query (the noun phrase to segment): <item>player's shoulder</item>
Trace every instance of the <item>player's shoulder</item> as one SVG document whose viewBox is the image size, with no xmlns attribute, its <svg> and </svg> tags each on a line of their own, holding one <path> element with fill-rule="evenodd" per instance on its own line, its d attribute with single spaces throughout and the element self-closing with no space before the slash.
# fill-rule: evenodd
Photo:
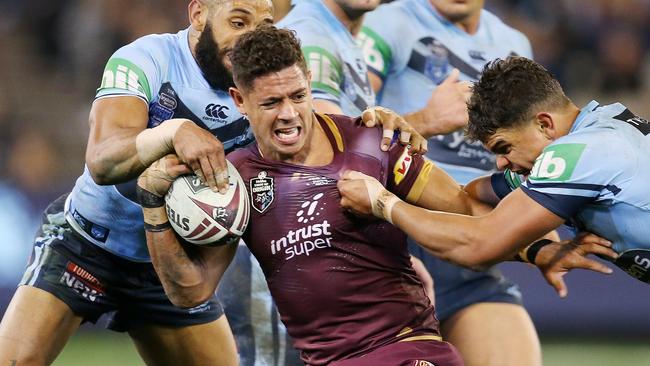
<svg viewBox="0 0 650 366">
<path fill-rule="evenodd" d="M 530 42 L 527 36 L 522 32 L 505 23 L 503 20 L 493 13 L 486 9 L 481 10 L 481 21 L 491 32 L 499 35 L 499 38 L 510 40 L 523 48 L 530 48 Z M 532 57 L 529 55 L 523 55 L 521 56 Z"/>
<path fill-rule="evenodd" d="M 413 22 L 415 16 L 414 11 L 417 11 L 414 7 L 413 1 L 404 0 L 402 1 L 395 1 L 388 3 L 382 4 L 372 11 L 364 15 L 364 27 L 375 32 L 380 32 L 385 35 L 393 35 L 397 36 L 399 33 L 395 34 L 394 29 L 404 27 L 405 24 L 409 24 Z"/>
<path fill-rule="evenodd" d="M 226 157 L 237 169 L 244 178 L 246 169 L 250 164 L 250 162 L 258 158 L 257 151 L 257 143 L 252 143 L 246 146 L 235 150 L 229 153 Z"/>
<path fill-rule="evenodd" d="M 121 57 L 135 58 L 136 63 L 140 57 L 148 57 L 155 62 L 174 57 L 176 52 L 175 51 L 178 46 L 178 34 L 150 34 L 139 38 L 117 50 L 114 56 Z"/>
<path fill-rule="evenodd" d="M 367 128 L 359 121 L 359 117 L 352 117 L 344 115 L 328 114 L 319 116 L 328 124 L 332 123 L 335 125 L 330 127 L 336 139 L 336 134 L 339 134 L 344 146 L 345 151 L 349 151 L 363 154 L 378 157 L 386 153 L 380 150 L 380 144 L 382 136 L 382 129 L 379 127 Z"/>
</svg>

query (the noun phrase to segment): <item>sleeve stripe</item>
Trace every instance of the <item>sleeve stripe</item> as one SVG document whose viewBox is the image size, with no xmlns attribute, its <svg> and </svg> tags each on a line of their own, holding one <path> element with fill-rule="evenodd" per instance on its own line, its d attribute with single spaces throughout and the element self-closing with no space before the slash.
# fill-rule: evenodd
<svg viewBox="0 0 650 366">
<path fill-rule="evenodd" d="M 532 188 L 544 189 L 545 188 L 563 188 L 577 190 L 584 190 L 595 191 L 600 192 L 607 187 L 603 185 L 594 184 L 578 183 L 560 183 L 556 182 L 550 183 L 531 183 L 530 178 L 526 184 L 527 187 Z"/>
<path fill-rule="evenodd" d="M 567 195 L 557 194 L 559 195 L 554 195 L 542 192 L 531 190 L 525 186 L 521 186 L 522 191 L 539 204 L 563 219 L 568 220 L 574 216 L 587 204 L 594 201 L 594 197 L 590 197 Z"/>
<path fill-rule="evenodd" d="M 430 160 L 426 160 L 419 174 L 409 192 L 405 200 L 410 203 L 414 203 L 419 200 L 430 178 L 430 174 L 433 168 L 433 164 Z"/>
</svg>

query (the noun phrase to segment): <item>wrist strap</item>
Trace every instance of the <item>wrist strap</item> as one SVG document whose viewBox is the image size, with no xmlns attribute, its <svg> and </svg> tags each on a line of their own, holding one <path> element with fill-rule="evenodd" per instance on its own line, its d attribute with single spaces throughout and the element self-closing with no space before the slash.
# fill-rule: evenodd
<svg viewBox="0 0 650 366">
<path fill-rule="evenodd" d="M 160 197 L 152 193 L 137 185 L 136 188 L 136 193 L 138 200 L 140 204 L 143 208 L 155 208 L 164 207 L 165 203 L 164 197 Z"/>
<path fill-rule="evenodd" d="M 537 255 L 541 248 L 553 242 L 552 240 L 546 239 L 541 239 L 526 247 L 516 254 L 515 259 L 518 261 L 530 263 L 535 265 L 535 260 Z"/>
<path fill-rule="evenodd" d="M 148 232 L 160 232 L 171 229 L 171 225 L 169 221 L 166 222 L 161 224 L 157 224 L 155 225 L 144 222 L 144 230 Z"/>
</svg>

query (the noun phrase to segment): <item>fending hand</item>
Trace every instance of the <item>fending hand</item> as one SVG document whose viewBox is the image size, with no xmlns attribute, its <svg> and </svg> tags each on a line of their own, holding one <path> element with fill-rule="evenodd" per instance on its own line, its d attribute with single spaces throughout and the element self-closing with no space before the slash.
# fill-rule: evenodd
<svg viewBox="0 0 650 366">
<path fill-rule="evenodd" d="M 399 132 L 399 142 L 403 145 L 411 144 L 411 153 L 424 154 L 427 150 L 427 140 L 410 125 L 402 116 L 391 110 L 380 106 L 376 106 L 367 109 L 362 113 L 361 118 L 362 123 L 367 127 L 373 127 L 377 125 L 381 125 L 383 129 L 383 135 L 381 143 L 381 147 L 382 151 L 388 151 L 391 142 L 395 132 Z"/>
</svg>

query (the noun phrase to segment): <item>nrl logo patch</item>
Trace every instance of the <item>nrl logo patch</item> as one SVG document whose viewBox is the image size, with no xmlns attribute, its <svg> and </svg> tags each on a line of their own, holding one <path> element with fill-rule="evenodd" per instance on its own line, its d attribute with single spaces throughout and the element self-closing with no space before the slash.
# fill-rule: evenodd
<svg viewBox="0 0 650 366">
<path fill-rule="evenodd" d="M 250 185 L 251 203 L 254 209 L 260 213 L 262 213 L 270 206 L 274 199 L 274 179 L 271 177 L 267 177 L 266 171 L 261 171 L 257 177 L 250 180 Z"/>
</svg>

